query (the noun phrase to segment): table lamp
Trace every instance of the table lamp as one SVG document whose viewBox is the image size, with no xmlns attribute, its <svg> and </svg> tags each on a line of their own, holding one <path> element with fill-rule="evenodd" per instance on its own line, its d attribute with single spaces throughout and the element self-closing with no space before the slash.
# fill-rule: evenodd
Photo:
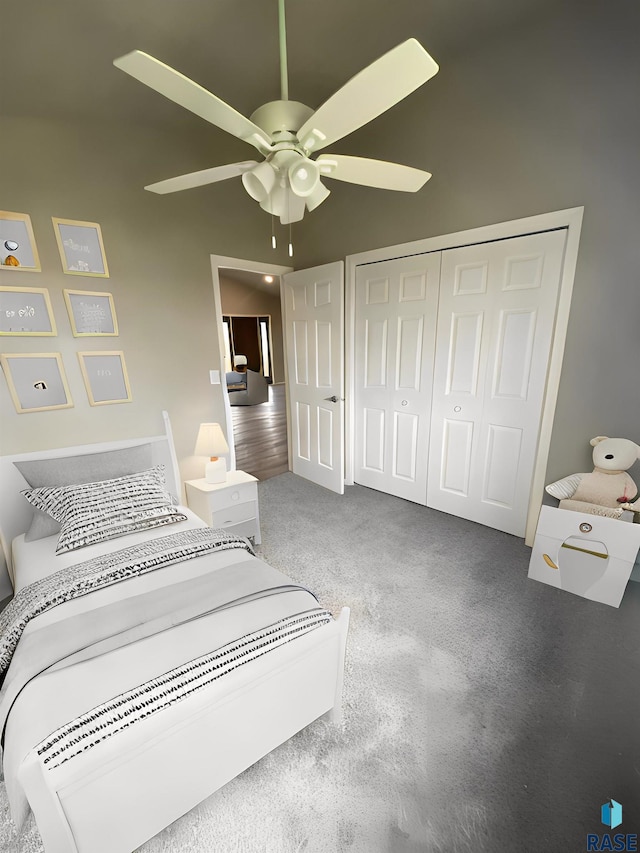
<svg viewBox="0 0 640 853">
<path fill-rule="evenodd" d="M 205 465 L 205 479 L 207 483 L 222 483 L 226 481 L 226 460 L 221 454 L 227 453 L 229 448 L 219 423 L 202 423 L 199 429 L 194 454 L 198 456 L 207 456 L 211 458 Z"/>
</svg>

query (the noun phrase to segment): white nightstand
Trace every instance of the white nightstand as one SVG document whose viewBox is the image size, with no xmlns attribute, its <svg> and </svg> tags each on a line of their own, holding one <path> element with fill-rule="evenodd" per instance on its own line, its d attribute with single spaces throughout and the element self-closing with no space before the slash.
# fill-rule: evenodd
<svg viewBox="0 0 640 853">
<path fill-rule="evenodd" d="M 226 482 L 213 484 L 207 483 L 205 478 L 185 481 L 187 506 L 211 527 L 218 528 L 222 527 L 238 535 L 252 538 L 255 544 L 261 544 L 257 485 L 258 479 L 243 471 L 236 470 L 227 472 Z"/>
</svg>

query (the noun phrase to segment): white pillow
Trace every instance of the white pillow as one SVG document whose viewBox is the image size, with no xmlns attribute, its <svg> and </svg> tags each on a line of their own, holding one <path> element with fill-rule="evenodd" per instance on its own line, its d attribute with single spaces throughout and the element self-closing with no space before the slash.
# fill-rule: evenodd
<svg viewBox="0 0 640 853">
<path fill-rule="evenodd" d="M 185 520 L 186 516 L 172 504 L 172 498 L 165 488 L 163 466 L 158 465 L 144 472 L 102 481 L 55 487 L 42 487 L 21 491 L 26 499 L 36 508 L 48 514 L 62 526 L 56 550 L 59 554 L 138 531 Z"/>
</svg>

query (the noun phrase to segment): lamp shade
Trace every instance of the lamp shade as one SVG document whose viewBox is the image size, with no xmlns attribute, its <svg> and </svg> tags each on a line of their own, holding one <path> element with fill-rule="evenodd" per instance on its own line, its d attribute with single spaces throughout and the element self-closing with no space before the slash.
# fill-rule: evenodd
<svg viewBox="0 0 640 853">
<path fill-rule="evenodd" d="M 330 192 L 319 180 L 315 188 L 306 198 L 306 204 L 307 210 L 311 211 L 318 207 L 330 194 Z"/>
<path fill-rule="evenodd" d="M 247 357 L 244 355 L 236 355 L 234 358 L 234 366 L 246 366 L 247 364 Z"/>
<path fill-rule="evenodd" d="M 267 161 L 263 161 L 250 171 L 246 172 L 242 175 L 242 179 L 245 189 L 252 198 L 259 202 L 263 202 L 269 195 L 275 183 L 276 177 L 276 172 L 273 166 Z"/>
<path fill-rule="evenodd" d="M 303 158 L 290 166 L 288 173 L 291 190 L 298 196 L 304 198 L 311 195 L 319 183 L 319 179 L 320 171 L 317 163 L 307 158 Z"/>
<path fill-rule="evenodd" d="M 198 456 L 216 457 L 229 452 L 229 447 L 219 423 L 204 423 L 200 425 L 197 439 L 194 454 Z"/>
</svg>

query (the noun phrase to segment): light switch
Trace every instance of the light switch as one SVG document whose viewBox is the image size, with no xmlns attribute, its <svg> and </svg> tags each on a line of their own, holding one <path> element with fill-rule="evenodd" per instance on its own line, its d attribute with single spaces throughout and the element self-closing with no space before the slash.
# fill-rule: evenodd
<svg viewBox="0 0 640 853">
<path fill-rule="evenodd" d="M 220 371 L 218 370 L 210 370 L 210 381 L 211 385 L 220 384 Z"/>
</svg>

